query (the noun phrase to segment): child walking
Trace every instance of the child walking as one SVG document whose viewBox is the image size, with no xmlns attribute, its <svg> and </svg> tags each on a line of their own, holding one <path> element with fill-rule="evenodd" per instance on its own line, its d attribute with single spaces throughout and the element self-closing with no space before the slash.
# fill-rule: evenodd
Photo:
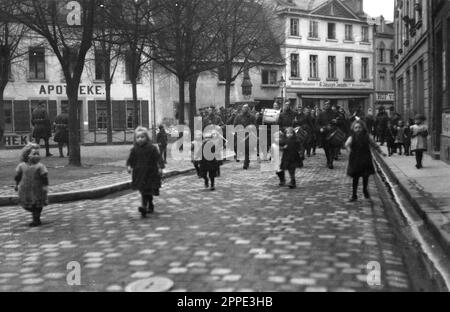
<svg viewBox="0 0 450 312">
<path fill-rule="evenodd" d="M 288 170 L 290 178 L 289 188 L 294 189 L 296 188 L 295 172 L 297 168 L 303 168 L 303 161 L 300 155 L 302 151 L 302 145 L 300 141 L 297 137 L 293 128 L 286 128 L 286 133 L 285 137 L 280 142 L 281 149 L 283 152 L 281 163 L 281 168 L 282 172 L 281 175 L 280 180 L 285 180 L 285 171 Z"/>
<path fill-rule="evenodd" d="M 132 174 L 132 188 L 140 192 L 142 200 L 142 206 L 138 209 L 143 218 L 154 212 L 153 196 L 159 196 L 159 189 L 161 188 L 162 170 L 165 166 L 157 147 L 152 144 L 148 130 L 142 127 L 138 127 L 135 131 L 135 145 L 131 150 L 127 162 L 128 172 Z"/>
<path fill-rule="evenodd" d="M 159 147 L 160 153 L 164 162 L 164 164 L 167 164 L 167 153 L 168 139 L 168 135 L 163 125 L 160 125 L 159 127 L 159 131 L 157 135 L 157 143 Z"/>
<path fill-rule="evenodd" d="M 285 176 L 284 172 L 281 168 L 282 151 L 280 148 L 280 141 L 283 135 L 282 131 L 277 133 L 274 133 L 271 146 L 271 164 L 275 170 L 276 174 L 278 177 L 280 181 L 279 186 L 285 186 L 286 184 Z"/>
<path fill-rule="evenodd" d="M 428 128 L 425 124 L 426 118 L 422 115 L 415 115 L 415 125 L 410 127 L 411 135 L 411 150 L 415 152 L 416 162 L 416 169 L 423 169 L 423 155 L 427 148 L 427 138 L 429 134 Z"/>
<path fill-rule="evenodd" d="M 211 191 L 215 191 L 215 180 L 219 171 L 221 159 L 217 159 L 216 150 L 216 146 L 220 146 L 222 144 L 222 140 L 216 134 L 206 134 L 205 139 L 202 146 L 202 159 L 200 162 L 200 171 L 203 178 L 205 182 L 205 188 L 210 188 Z"/>
<path fill-rule="evenodd" d="M 43 207 L 48 204 L 48 187 L 49 183 L 48 178 L 48 171 L 45 165 L 40 162 L 39 145 L 30 143 L 23 148 L 21 155 L 21 163 L 17 166 L 15 179 L 16 183 L 15 191 L 18 191 L 19 203 L 25 210 L 31 212 L 33 221 L 28 225 L 31 227 L 36 227 L 42 224 L 40 219 Z"/>
<path fill-rule="evenodd" d="M 368 189 L 369 177 L 375 173 L 370 147 L 377 149 L 383 156 L 387 156 L 381 150 L 381 149 L 373 140 L 369 135 L 364 123 L 361 121 L 356 121 L 352 126 L 352 133 L 345 145 L 350 155 L 349 160 L 347 175 L 353 179 L 353 190 L 350 202 L 354 202 L 358 200 L 357 191 L 360 178 L 363 178 L 363 189 L 365 199 L 370 199 L 370 195 Z"/>
<path fill-rule="evenodd" d="M 395 145 L 399 152 L 400 157 L 402 154 L 403 148 L 405 151 L 405 155 L 407 152 L 406 153 L 405 140 L 405 134 L 406 128 L 403 121 L 401 120 L 398 121 L 398 126 L 396 127 L 395 140 Z"/>
</svg>

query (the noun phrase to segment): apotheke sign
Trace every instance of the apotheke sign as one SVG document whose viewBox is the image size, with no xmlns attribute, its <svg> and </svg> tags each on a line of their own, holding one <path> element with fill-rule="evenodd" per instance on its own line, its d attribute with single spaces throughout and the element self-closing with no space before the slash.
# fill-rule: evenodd
<svg viewBox="0 0 450 312">
<path fill-rule="evenodd" d="M 67 86 L 62 84 L 43 84 L 39 86 L 38 95 L 43 96 L 52 96 L 59 95 L 63 96 L 67 94 L 66 92 Z M 105 89 L 103 85 L 80 85 L 78 95 L 81 96 L 94 96 L 92 97 L 101 96 L 105 96 Z"/>
</svg>

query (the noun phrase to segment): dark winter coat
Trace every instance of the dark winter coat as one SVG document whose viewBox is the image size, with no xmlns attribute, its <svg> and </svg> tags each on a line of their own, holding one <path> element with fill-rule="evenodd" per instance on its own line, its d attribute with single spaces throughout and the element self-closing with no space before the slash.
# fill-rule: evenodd
<svg viewBox="0 0 450 312">
<path fill-rule="evenodd" d="M 164 164 L 158 149 L 152 144 L 148 142 L 141 146 L 136 144 L 131 150 L 129 157 L 126 164 L 133 169 L 132 174 L 132 188 L 145 194 L 158 196 L 162 178 L 158 170 L 164 168 Z"/>
<path fill-rule="evenodd" d="M 168 144 L 168 136 L 165 130 L 163 128 L 157 135 L 157 142 L 162 148 L 166 148 Z"/>
<path fill-rule="evenodd" d="M 330 109 L 331 110 L 327 110 L 320 113 L 317 120 L 317 123 L 320 128 L 324 128 L 330 125 L 332 120 L 337 118 L 338 117 L 337 113 L 335 113 Z"/>
<path fill-rule="evenodd" d="M 55 142 L 68 144 L 69 140 L 68 121 L 68 114 L 64 113 L 63 113 L 59 115 L 58 115 L 55 120 L 55 128 L 56 130 L 55 134 L 54 139 Z"/>
<path fill-rule="evenodd" d="M 52 136 L 51 129 L 51 122 L 47 112 L 45 109 L 39 107 L 35 109 L 32 113 L 32 115 L 31 122 L 33 126 L 33 130 L 32 137 L 36 139 L 48 139 Z"/>
<path fill-rule="evenodd" d="M 215 158 L 211 159 L 207 159 L 206 154 L 205 156 L 205 151 L 211 151 L 211 154 L 214 154 L 216 150 L 213 144 L 215 143 L 211 140 L 205 140 L 202 145 L 202 159 L 200 162 L 200 168 L 201 176 L 205 178 L 208 171 L 210 177 L 216 177 L 219 168 L 222 163 L 222 160 L 218 160 Z M 205 146 L 207 145 L 208 143 L 208 145 L 205 150 Z"/>
<path fill-rule="evenodd" d="M 281 130 L 283 131 L 287 129 L 288 128 L 293 127 L 296 119 L 296 114 L 295 112 L 291 110 L 286 110 L 288 111 L 284 111 L 280 114 L 279 121 L 279 125 Z"/>
<path fill-rule="evenodd" d="M 256 119 L 254 115 L 250 113 L 242 113 L 238 115 L 237 115 L 234 121 L 234 126 L 241 125 L 245 128 L 251 125 L 256 126 Z"/>
<path fill-rule="evenodd" d="M 289 138 L 285 138 L 280 141 L 280 146 L 283 152 L 281 163 L 281 170 L 290 170 L 302 167 L 302 159 L 300 155 L 302 149 L 302 145 L 295 135 L 294 137 Z"/>
<path fill-rule="evenodd" d="M 356 177 L 362 177 L 369 176 L 375 174 L 375 171 L 370 147 L 372 146 L 375 148 L 379 149 L 378 145 L 370 138 L 368 134 L 363 134 L 359 135 L 353 134 L 349 139 L 347 143 L 351 150 L 349 158 L 349 162 L 347 171 L 347 175 L 353 178 Z"/>
</svg>

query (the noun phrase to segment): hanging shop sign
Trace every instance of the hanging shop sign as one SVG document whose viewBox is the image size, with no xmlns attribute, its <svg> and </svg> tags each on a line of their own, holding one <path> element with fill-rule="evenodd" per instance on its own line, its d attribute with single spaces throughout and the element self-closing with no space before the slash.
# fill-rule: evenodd
<svg viewBox="0 0 450 312">
<path fill-rule="evenodd" d="M 38 95 L 42 96 L 66 95 L 67 86 L 63 84 L 43 84 L 39 86 Z M 105 96 L 105 89 L 104 85 L 80 85 L 78 95 L 81 96 Z"/>
<path fill-rule="evenodd" d="M 393 93 L 376 93 L 376 101 L 379 102 L 394 102 L 395 100 L 395 94 Z"/>
</svg>

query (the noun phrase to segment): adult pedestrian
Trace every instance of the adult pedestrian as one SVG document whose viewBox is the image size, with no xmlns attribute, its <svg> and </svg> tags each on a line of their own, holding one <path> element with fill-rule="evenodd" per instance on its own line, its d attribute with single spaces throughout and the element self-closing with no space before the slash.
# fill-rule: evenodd
<svg viewBox="0 0 450 312">
<path fill-rule="evenodd" d="M 67 156 L 69 156 L 69 136 L 68 125 L 69 117 L 67 111 L 67 109 L 62 109 L 62 111 L 56 118 L 54 123 L 55 125 L 55 130 L 54 141 L 59 144 L 58 145 L 59 153 L 61 158 L 64 158 L 63 149 L 64 145 L 68 146 L 67 147 Z"/>
<path fill-rule="evenodd" d="M 159 127 L 159 131 L 157 135 L 157 142 L 161 156 L 163 160 L 164 164 L 167 164 L 167 153 L 168 139 L 168 135 L 166 131 L 165 130 L 164 125 L 160 125 Z"/>
<path fill-rule="evenodd" d="M 318 125 L 320 133 L 321 144 L 325 152 L 327 160 L 327 167 L 330 169 L 334 169 L 334 165 L 333 165 L 335 158 L 336 147 L 332 146 L 327 139 L 328 136 L 333 133 L 333 130 L 337 129 L 337 120 L 336 122 L 337 115 L 333 112 L 331 108 L 330 101 L 326 101 L 324 106 L 324 110 L 320 114 L 318 118 Z"/>
<path fill-rule="evenodd" d="M 425 124 L 426 118 L 422 115 L 415 115 L 415 125 L 410 127 L 411 133 L 411 150 L 415 152 L 416 160 L 416 169 L 423 169 L 423 156 L 424 152 L 428 150 L 427 143 L 427 138 L 429 134 L 428 128 Z"/>
<path fill-rule="evenodd" d="M 379 112 L 376 118 L 376 130 L 379 141 L 382 147 L 386 141 L 389 119 L 388 115 L 383 106 L 379 107 Z"/>
<path fill-rule="evenodd" d="M 245 146 L 244 150 L 245 157 L 243 169 L 246 170 L 249 168 L 250 162 L 250 135 L 256 135 L 256 117 L 251 114 L 250 109 L 248 104 L 244 104 L 242 108 L 242 112 L 235 118 L 234 123 L 234 127 L 239 125 L 243 127 L 245 137 L 244 142 Z M 249 130 L 251 132 L 245 132 Z"/>
<path fill-rule="evenodd" d="M 280 130 L 284 132 L 287 128 L 293 127 L 295 122 L 296 117 L 296 113 L 293 110 L 289 101 L 287 101 L 284 105 L 284 109 L 282 113 L 280 114 L 279 121 Z"/>
<path fill-rule="evenodd" d="M 33 110 L 32 115 L 31 121 L 33 128 L 32 136 L 36 143 L 39 145 L 42 138 L 44 140 L 46 151 L 46 157 L 54 156 L 50 152 L 49 140 L 52 135 L 51 126 L 51 122 L 49 116 L 45 107 L 45 102 L 41 101 L 37 108 Z"/>
</svg>

